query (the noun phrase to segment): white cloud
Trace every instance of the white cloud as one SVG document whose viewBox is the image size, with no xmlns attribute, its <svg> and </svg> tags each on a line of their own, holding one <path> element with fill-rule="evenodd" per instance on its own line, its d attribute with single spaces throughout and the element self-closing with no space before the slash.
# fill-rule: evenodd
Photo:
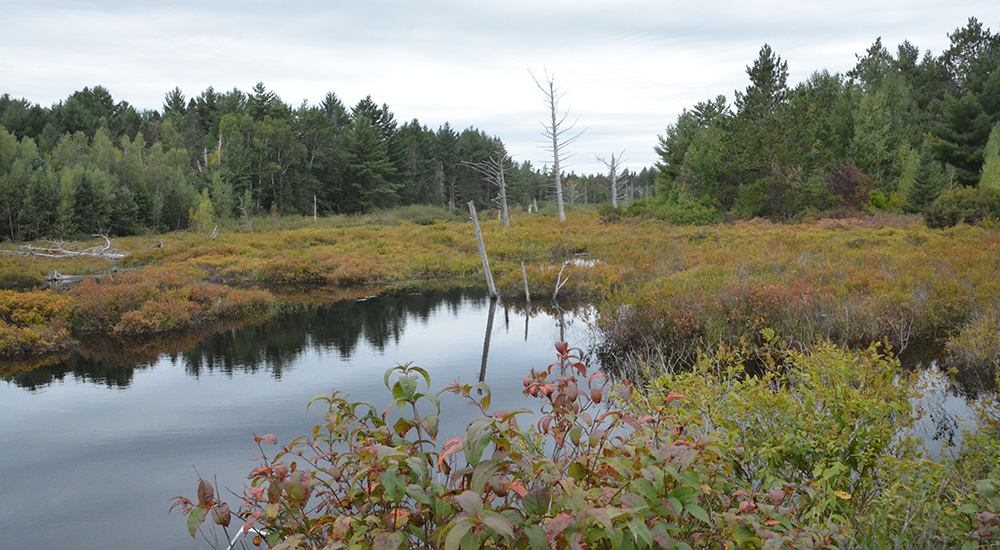
<svg viewBox="0 0 1000 550">
<path fill-rule="evenodd" d="M 703 3 L 641 0 L 613 2 L 590 0 L 480 2 L 460 1 L 214 2 L 38 2 L 30 4 L 0 0 L 0 13 L 5 13 L 0 40 L 0 91 L 44 104 L 54 103 L 85 86 L 102 85 L 139 108 L 161 108 L 164 93 L 179 86 L 190 98 L 207 88 L 248 90 L 259 80 L 293 106 L 305 99 L 315 104 L 330 90 L 350 105 L 367 95 L 391 108 L 402 123 L 415 117 L 433 129 L 447 121 L 457 130 L 472 126 L 503 138 L 517 158 L 541 165 L 549 161 L 539 145 L 539 122 L 547 115 L 527 70 L 540 74 L 546 67 L 568 93 L 564 101 L 587 130 L 574 147 L 573 169 L 583 173 L 604 170 L 595 158 L 626 149 L 632 168 L 653 164 L 656 139 L 684 108 L 722 93 L 732 100 L 734 90 L 747 86 L 745 71 L 765 41 L 789 63 L 791 85 L 806 79 L 814 70 L 846 71 L 879 35 L 890 50 L 905 39 L 937 54 L 948 45 L 947 35 L 973 16 L 998 31 L 1000 8 L 995 2 L 868 1 L 826 2 L 756 1 Z"/>
</svg>

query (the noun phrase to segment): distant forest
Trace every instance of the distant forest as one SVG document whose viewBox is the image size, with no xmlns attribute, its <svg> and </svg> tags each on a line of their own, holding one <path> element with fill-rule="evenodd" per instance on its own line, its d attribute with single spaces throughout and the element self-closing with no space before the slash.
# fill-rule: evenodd
<svg viewBox="0 0 1000 550">
<path fill-rule="evenodd" d="M 388 106 L 366 97 L 349 110 L 332 91 L 317 105 L 289 106 L 260 82 L 250 91 L 217 92 L 211 87 L 189 100 L 179 88 L 166 93 L 162 110 L 137 110 L 125 101 L 115 101 L 110 91 L 101 86 L 86 88 L 47 108 L 6 94 L 0 97 L 0 239 L 15 241 L 92 234 L 128 235 L 188 228 L 199 209 L 212 208 L 212 219 L 223 220 L 247 214 L 317 214 L 361 213 L 380 208 L 413 204 L 459 207 L 472 200 L 480 208 L 490 208 L 498 192 L 471 165 L 496 154 L 498 138 L 472 127 L 458 132 L 447 123 L 433 131 L 415 119 L 400 126 Z M 506 196 L 512 208 L 548 200 L 551 184 L 545 170 L 507 157 Z M 571 173 L 568 203 L 607 202 L 609 186 L 600 175 L 578 177 Z M 651 192 L 655 175 L 650 168 L 626 176 Z"/>
<path fill-rule="evenodd" d="M 332 91 L 318 104 L 292 107 L 259 82 L 250 92 L 207 89 L 190 99 L 178 88 L 166 93 L 162 110 L 138 110 L 100 86 L 86 88 L 49 107 L 0 95 L 0 239 L 64 238 L 99 232 L 121 235 L 186 229 L 200 210 L 211 208 L 212 219 L 225 220 L 242 214 L 313 214 L 359 213 L 397 205 L 420 204 L 457 207 L 470 200 L 488 209 L 497 193 L 469 163 L 481 162 L 496 151 L 496 137 L 473 127 L 458 132 L 447 123 L 433 131 L 415 119 L 400 125 L 387 105 L 365 98 L 349 109 Z M 789 88 L 787 63 L 766 44 L 747 71 L 751 83 L 730 102 L 723 94 L 686 109 L 658 140 L 656 166 L 625 174 L 624 203 L 632 214 L 648 214 L 687 224 L 757 217 L 780 220 L 871 211 L 922 212 L 941 196 L 960 191 L 1000 193 L 1000 38 L 974 18 L 950 34 L 951 46 L 937 57 L 905 41 L 891 53 L 878 38 L 846 75 L 818 71 L 794 88 Z M 507 158 L 507 199 L 515 207 L 549 199 L 554 191 L 547 169 Z M 610 203 L 608 176 L 565 174 L 563 191 L 569 203 Z"/>
<path fill-rule="evenodd" d="M 943 193 L 980 188 L 995 202 L 1000 182 L 1000 38 L 974 18 L 950 35 L 950 47 L 937 57 L 904 40 L 892 53 L 877 39 L 846 75 L 819 71 L 793 89 L 787 85 L 787 62 L 765 45 L 747 71 L 751 84 L 729 104 L 723 95 L 703 102 L 682 113 L 660 138 L 656 150 L 660 156 L 656 192 L 667 205 L 686 208 L 689 215 L 728 218 L 765 217 L 782 221 L 807 216 L 877 210 L 922 212 Z"/>
</svg>

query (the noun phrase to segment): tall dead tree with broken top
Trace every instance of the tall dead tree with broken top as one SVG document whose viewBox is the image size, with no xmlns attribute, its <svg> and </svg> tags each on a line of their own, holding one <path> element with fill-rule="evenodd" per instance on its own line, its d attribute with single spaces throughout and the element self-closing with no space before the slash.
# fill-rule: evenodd
<svg viewBox="0 0 1000 550">
<path fill-rule="evenodd" d="M 496 150 L 486 160 L 474 163 L 470 162 L 462 162 L 461 164 L 472 168 L 483 176 L 488 185 L 495 185 L 499 189 L 497 197 L 492 200 L 498 204 L 501 214 L 503 226 L 510 227 L 507 203 L 505 173 L 507 169 L 505 165 L 506 151 L 502 142 L 498 137 L 494 139 Z"/>
<path fill-rule="evenodd" d="M 564 113 L 560 113 L 559 104 L 566 92 L 554 86 L 554 75 L 549 75 L 546 70 L 544 83 L 539 81 L 529 69 L 529 72 L 540 91 L 542 100 L 550 112 L 550 121 L 542 123 L 543 128 L 542 135 L 551 143 L 556 195 L 559 213 L 560 222 L 565 222 L 565 216 L 560 167 L 561 163 L 572 155 L 566 155 L 565 147 L 571 144 L 579 138 L 583 131 L 572 134 L 576 121 L 566 125 L 569 109 Z"/>
<path fill-rule="evenodd" d="M 603 158 L 598 156 L 597 159 L 604 164 L 609 171 L 610 186 L 611 186 L 610 192 L 612 201 L 612 208 L 618 208 L 618 197 L 620 193 L 618 187 L 619 176 L 623 175 L 621 172 L 621 166 L 622 158 L 624 154 L 624 149 L 617 159 L 616 159 L 614 154 L 611 155 L 611 161 L 609 162 Z"/>
</svg>

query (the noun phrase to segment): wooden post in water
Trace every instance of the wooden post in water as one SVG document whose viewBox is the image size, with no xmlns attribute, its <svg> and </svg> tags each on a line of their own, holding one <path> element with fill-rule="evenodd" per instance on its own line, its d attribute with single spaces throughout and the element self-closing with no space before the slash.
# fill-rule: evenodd
<svg viewBox="0 0 1000 550">
<path fill-rule="evenodd" d="M 492 276 L 486 252 L 484 243 L 479 225 L 474 203 L 470 200 L 469 207 L 474 228 L 478 244 L 480 254 L 484 270 L 490 298 L 495 299 L 498 295 Z"/>
<path fill-rule="evenodd" d="M 524 282 L 526 302 L 530 303 L 530 295 L 525 265 L 522 260 L 522 273 Z"/>
</svg>

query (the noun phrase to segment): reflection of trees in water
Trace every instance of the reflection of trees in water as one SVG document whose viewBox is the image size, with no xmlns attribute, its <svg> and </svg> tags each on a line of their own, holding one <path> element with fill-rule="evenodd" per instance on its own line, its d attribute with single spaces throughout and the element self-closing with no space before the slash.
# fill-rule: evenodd
<svg viewBox="0 0 1000 550">
<path fill-rule="evenodd" d="M 388 344 L 399 342 L 408 321 L 426 323 L 442 305 L 450 315 L 458 315 L 463 302 L 482 307 L 488 299 L 485 289 L 451 289 L 420 292 L 395 292 L 361 300 L 342 301 L 326 306 L 296 310 L 255 326 L 224 329 L 207 337 L 187 335 L 168 341 L 147 343 L 139 347 L 127 348 L 112 342 L 90 342 L 63 361 L 28 370 L 16 371 L 5 377 L 19 387 L 34 390 L 72 375 L 76 380 L 123 388 L 131 386 L 135 370 L 150 367 L 163 354 L 168 353 L 175 364 L 182 364 L 187 374 L 194 376 L 215 372 L 227 373 L 268 371 L 277 379 L 305 352 L 312 349 L 338 353 L 343 359 L 353 355 L 362 339 L 381 353 Z"/>
<path fill-rule="evenodd" d="M 477 305 L 486 301 L 486 292 L 476 289 L 453 289 L 415 293 L 402 292 L 386 294 L 362 300 L 347 301 L 282 315 L 260 326 L 218 334 L 204 340 L 193 349 L 183 354 L 183 362 L 186 372 L 194 377 L 207 372 L 255 372 L 266 370 L 278 379 L 306 350 L 336 351 L 344 359 L 353 355 L 362 339 L 380 353 L 391 343 L 398 343 L 409 319 L 426 323 L 434 312 L 444 305 L 450 314 L 457 315 L 462 302 L 469 302 Z"/>
<path fill-rule="evenodd" d="M 22 388 L 33 391 L 56 382 L 63 382 L 68 375 L 81 382 L 87 382 L 98 385 L 105 385 L 110 388 L 125 388 L 131 385 L 136 370 L 146 369 L 150 366 L 149 362 L 128 365 L 124 367 L 116 360 L 108 358 L 87 357 L 75 351 L 64 361 L 30 370 L 17 372 L 10 376 L 9 381 Z"/>
</svg>

